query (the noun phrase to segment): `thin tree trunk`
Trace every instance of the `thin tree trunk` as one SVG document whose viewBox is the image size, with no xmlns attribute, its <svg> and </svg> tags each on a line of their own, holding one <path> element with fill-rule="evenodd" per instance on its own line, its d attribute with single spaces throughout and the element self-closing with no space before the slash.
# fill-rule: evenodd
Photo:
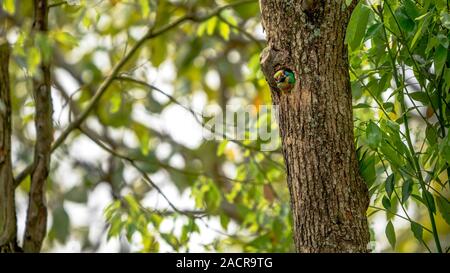
<svg viewBox="0 0 450 273">
<path fill-rule="evenodd" d="M 351 93 L 348 70 L 347 47 L 344 43 L 347 24 L 355 2 L 346 8 L 345 0 L 305 0 L 301 1 L 287 0 L 260 0 L 263 25 L 269 41 L 261 56 L 262 69 L 271 88 L 273 104 L 279 106 L 279 122 L 293 217 L 295 246 L 298 252 L 368 252 L 369 235 L 366 214 L 369 200 L 367 188 L 359 174 L 354 142 Z M 280 69 L 289 69 L 295 73 L 296 83 L 291 91 L 279 91 L 273 76 Z"/>
<path fill-rule="evenodd" d="M 29 197 L 29 202 L 23 248 L 25 252 L 39 252 L 46 234 L 47 216 L 47 210 L 45 196 L 45 185 L 49 173 L 51 152 L 51 146 L 53 139 L 52 107 L 50 66 L 47 59 L 42 58 L 42 62 L 40 66 L 40 70 L 33 79 L 33 94 L 35 102 L 35 118 L 36 138 L 33 168 L 31 175 L 31 185 Z M 34 0 L 34 17 L 33 30 L 34 34 L 46 35 L 48 22 L 48 5 L 47 0 Z"/>
<path fill-rule="evenodd" d="M 10 91 L 9 68 L 10 49 L 5 37 L 0 36 L 0 253 L 7 252 L 13 252 L 20 251 L 16 239 L 17 233 L 15 203 L 15 194 L 13 180 L 11 157 L 11 106 Z"/>
</svg>

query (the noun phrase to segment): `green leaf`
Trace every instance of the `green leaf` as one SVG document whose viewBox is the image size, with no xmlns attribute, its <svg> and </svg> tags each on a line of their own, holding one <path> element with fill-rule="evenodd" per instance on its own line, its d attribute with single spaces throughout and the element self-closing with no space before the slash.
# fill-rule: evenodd
<svg viewBox="0 0 450 273">
<path fill-rule="evenodd" d="M 113 93 L 110 98 L 111 100 L 111 107 L 110 109 L 111 113 L 116 113 L 120 110 L 122 99 L 120 93 Z"/>
<path fill-rule="evenodd" d="M 353 109 L 367 108 L 371 108 L 371 106 L 365 103 L 360 103 L 358 104 L 353 106 Z"/>
<path fill-rule="evenodd" d="M 53 212 L 53 229 L 55 232 L 55 236 L 58 241 L 62 243 L 65 243 L 69 234 L 70 228 L 70 220 L 69 216 L 65 210 L 63 206 L 58 206 Z"/>
<path fill-rule="evenodd" d="M 398 135 L 400 131 L 400 127 L 398 123 L 394 121 L 388 120 L 382 120 L 383 124 L 385 124 L 386 125 L 388 130 L 393 134 Z"/>
<path fill-rule="evenodd" d="M 83 16 L 82 21 L 82 25 L 87 29 L 89 29 L 91 27 L 92 23 L 93 23 L 91 18 L 88 16 Z"/>
<path fill-rule="evenodd" d="M 448 225 L 450 225 L 450 202 L 442 197 L 438 195 L 436 197 L 436 202 L 440 213 Z"/>
<path fill-rule="evenodd" d="M 427 46 L 425 52 L 426 53 L 428 54 L 429 52 L 437 46 L 438 46 L 439 42 L 436 36 L 430 36 L 432 37 L 428 37 L 428 41 Z"/>
<path fill-rule="evenodd" d="M 110 222 L 113 216 L 116 215 L 117 210 L 121 207 L 121 202 L 120 200 L 116 200 L 107 206 L 104 211 L 105 211 L 104 214 L 107 221 Z"/>
<path fill-rule="evenodd" d="M 424 104 L 427 105 L 429 104 L 429 99 L 426 93 L 424 92 L 418 91 L 420 92 L 416 92 L 410 93 L 409 94 L 411 98 Z"/>
<path fill-rule="evenodd" d="M 372 25 L 367 29 L 365 40 L 368 40 L 372 38 L 378 31 L 382 29 L 383 24 L 381 23 L 377 23 Z"/>
<path fill-rule="evenodd" d="M 404 3 L 404 8 L 405 12 L 408 16 L 408 17 L 412 19 L 416 19 L 420 14 L 419 10 L 416 5 L 412 0 L 404 0 L 403 5 Z"/>
<path fill-rule="evenodd" d="M 422 242 L 423 240 L 423 227 L 419 224 L 413 221 L 411 223 L 411 231 L 413 232 L 414 236 L 418 241 Z"/>
<path fill-rule="evenodd" d="M 140 212 L 140 206 L 138 202 L 133 196 L 129 194 L 130 195 L 126 195 L 124 198 L 127 203 L 130 214 L 134 215 L 135 216 L 139 214 Z"/>
<path fill-rule="evenodd" d="M 150 217 L 150 220 L 156 228 L 159 228 L 160 225 L 163 220 L 163 219 L 160 215 L 154 214 L 153 213 Z"/>
<path fill-rule="evenodd" d="M 150 13 L 150 1 L 146 0 L 139 0 L 139 3 L 141 7 L 141 10 L 143 17 L 147 17 Z"/>
<path fill-rule="evenodd" d="M 390 144 L 384 143 L 385 144 L 380 146 L 380 151 L 390 163 L 397 167 L 401 167 L 404 166 L 404 160 L 401 154 L 400 154 L 389 145 Z"/>
<path fill-rule="evenodd" d="M 441 33 L 436 36 L 440 44 L 441 45 L 445 48 L 448 49 L 449 45 L 449 38 L 445 35 Z"/>
<path fill-rule="evenodd" d="M 408 179 L 403 183 L 402 188 L 402 198 L 401 202 L 404 203 L 406 202 L 410 195 L 412 191 L 413 181 L 410 179 Z"/>
<path fill-rule="evenodd" d="M 234 184 L 231 191 L 225 196 L 228 202 L 232 203 L 240 192 L 241 192 L 242 188 L 242 184 L 238 182 L 236 183 L 234 183 Z"/>
<path fill-rule="evenodd" d="M 240 18 L 245 19 L 253 18 L 258 14 L 259 10 L 259 6 L 257 1 L 255 1 L 250 4 L 236 6 L 234 9 Z M 227 0 L 227 2 L 232 2 L 229 0 Z"/>
<path fill-rule="evenodd" d="M 161 237 L 171 246 L 176 250 L 179 248 L 179 244 L 178 240 L 176 236 L 170 233 L 160 233 Z"/>
<path fill-rule="evenodd" d="M 56 31 L 53 36 L 57 42 L 61 43 L 61 44 L 70 48 L 74 47 L 78 45 L 78 39 L 71 35 L 70 33 L 62 31 Z"/>
<path fill-rule="evenodd" d="M 220 34 L 224 39 L 224 40 L 228 41 L 229 40 L 230 32 L 230 26 L 229 28 L 228 24 L 222 22 L 219 24 L 219 28 Z"/>
<path fill-rule="evenodd" d="M 423 190 L 422 193 L 422 200 L 423 200 L 425 205 L 435 214 L 436 213 L 436 209 L 434 199 L 432 194 L 427 190 Z"/>
<path fill-rule="evenodd" d="M 207 21 L 207 24 L 206 31 L 208 35 L 212 35 L 213 34 L 217 24 L 218 20 L 218 18 L 217 17 L 213 17 Z"/>
<path fill-rule="evenodd" d="M 221 15 L 224 20 L 226 20 L 226 22 L 232 26 L 236 27 L 238 26 L 238 22 L 234 15 L 230 10 L 225 10 Z M 238 33 L 238 32 L 236 29 L 235 31 Z"/>
<path fill-rule="evenodd" d="M 349 45 L 352 50 L 358 49 L 362 42 L 365 35 L 369 17 L 370 10 L 367 6 L 363 4 L 362 0 L 355 8 L 353 12 L 349 23 L 347 29 L 346 37 L 346 41 Z"/>
<path fill-rule="evenodd" d="M 134 123 L 132 127 L 134 131 L 134 132 L 137 137 L 139 141 L 140 147 L 140 151 L 141 151 L 143 155 L 148 155 L 150 144 L 149 146 L 150 138 L 150 134 L 148 128 L 147 128 L 143 125 L 138 123 Z"/>
<path fill-rule="evenodd" d="M 419 21 L 425 18 L 422 22 L 419 22 L 419 26 L 417 31 L 413 38 L 410 46 L 410 50 L 413 50 L 415 47 L 420 38 L 421 38 L 425 28 L 426 30 L 430 21 L 428 15 L 430 13 L 426 13 L 420 17 L 416 18 L 416 21 Z"/>
<path fill-rule="evenodd" d="M 216 185 L 212 182 L 210 182 L 209 185 L 209 189 L 205 194 L 204 196 L 207 207 L 210 211 L 215 211 L 219 209 L 222 199 L 221 193 Z"/>
<path fill-rule="evenodd" d="M 382 137 L 382 132 L 378 126 L 374 123 L 371 120 L 367 126 L 366 132 L 366 136 L 368 144 L 372 149 L 376 150 L 380 143 L 381 143 Z"/>
<path fill-rule="evenodd" d="M 353 96 L 354 99 L 358 99 L 362 97 L 363 91 L 361 83 L 359 81 L 355 81 L 351 83 L 351 88 Z"/>
<path fill-rule="evenodd" d="M 199 24 L 199 25 L 197 29 L 197 35 L 201 37 L 202 36 L 203 36 L 206 31 L 208 25 L 207 22 L 206 22 Z"/>
<path fill-rule="evenodd" d="M 36 36 L 35 41 L 36 46 L 40 49 L 40 52 L 44 62 L 48 62 L 50 61 L 53 54 L 52 52 L 53 50 L 53 41 L 50 41 L 50 40 L 47 36 L 40 33 L 39 32 Z"/>
<path fill-rule="evenodd" d="M 371 187 L 376 179 L 375 160 L 375 156 L 366 150 L 362 157 L 359 161 L 359 172 L 363 178 L 369 188 Z"/>
<path fill-rule="evenodd" d="M 442 158 L 448 162 L 450 162 L 450 134 L 447 134 L 446 138 L 442 141 L 440 149 L 440 156 L 442 156 Z"/>
<path fill-rule="evenodd" d="M 394 185 L 395 179 L 394 173 L 391 173 L 387 178 L 385 182 L 385 189 L 388 196 L 390 198 L 394 189 Z"/>
<path fill-rule="evenodd" d="M 228 143 L 228 139 L 227 141 L 226 139 L 222 141 L 219 145 L 217 149 L 217 156 L 219 156 L 223 155 L 223 154 Z"/>
<path fill-rule="evenodd" d="M 11 14 L 14 14 L 15 10 L 15 0 L 3 0 L 2 6 L 5 11 Z"/>
<path fill-rule="evenodd" d="M 395 105 L 393 103 L 389 102 L 385 102 L 384 104 L 383 102 L 383 107 L 387 112 L 391 112 L 395 113 Z"/>
<path fill-rule="evenodd" d="M 180 242 L 181 244 L 185 244 L 189 241 L 189 237 L 190 229 L 189 224 L 182 226 L 182 230 L 180 238 Z"/>
<path fill-rule="evenodd" d="M 158 67 L 161 63 L 165 61 L 168 53 L 166 36 L 160 36 L 156 39 L 153 39 L 151 44 L 150 42 L 150 50 L 151 54 L 150 59 L 153 66 Z"/>
<path fill-rule="evenodd" d="M 32 75 L 34 75 L 36 73 L 38 65 L 40 64 L 41 60 L 41 55 L 39 50 L 35 47 L 32 47 L 28 49 L 27 60 L 27 66 L 28 72 Z"/>
<path fill-rule="evenodd" d="M 65 200 L 66 200 L 79 203 L 86 203 L 88 198 L 87 190 L 82 186 L 77 186 L 75 187 L 74 187 L 69 191 L 65 194 Z"/>
<path fill-rule="evenodd" d="M 391 221 L 388 221 L 388 225 L 387 223 L 385 230 L 385 234 L 392 248 L 395 249 L 396 241 L 396 236 L 394 227 Z"/>
<path fill-rule="evenodd" d="M 447 59 L 448 50 L 441 45 L 439 45 L 436 49 L 434 57 L 435 73 L 436 76 L 440 76 L 441 73 L 443 69 Z"/>
<path fill-rule="evenodd" d="M 391 206 L 391 203 L 388 197 L 384 196 L 383 196 L 382 200 L 382 204 L 383 206 L 386 210 L 390 210 Z"/>
<path fill-rule="evenodd" d="M 415 27 L 415 23 L 408 15 L 404 8 L 402 7 L 395 12 L 395 17 L 403 32 L 404 31 L 409 32 L 413 31 Z"/>
<path fill-rule="evenodd" d="M 378 87 L 376 91 L 377 96 L 378 95 L 385 91 L 386 91 L 387 88 L 390 87 L 390 82 L 392 77 L 392 73 L 385 73 L 381 78 L 378 83 Z"/>
<path fill-rule="evenodd" d="M 445 12 L 442 12 L 440 19 L 442 24 L 445 28 L 450 29 L 450 13 L 443 11 Z"/>
<path fill-rule="evenodd" d="M 114 214 L 109 222 L 110 222 L 110 226 L 107 235 L 107 240 L 108 240 L 113 237 L 118 236 L 122 230 L 122 229 L 125 224 L 125 222 L 121 220 L 121 216 L 123 216 L 119 213 L 115 213 L 117 214 Z"/>
<path fill-rule="evenodd" d="M 137 227 L 132 221 L 130 224 L 129 222 L 127 226 L 126 227 L 126 237 L 129 242 L 131 242 L 133 234 L 136 232 L 137 228 Z"/>
<path fill-rule="evenodd" d="M 220 221 L 222 228 L 226 231 L 228 229 L 228 225 L 230 221 L 230 218 L 226 215 L 222 213 L 220 215 Z"/>
<path fill-rule="evenodd" d="M 426 129 L 426 138 L 430 146 L 437 144 L 438 138 L 437 132 L 436 130 L 433 126 L 429 125 L 428 125 Z"/>
<path fill-rule="evenodd" d="M 412 197 L 418 201 L 422 203 L 424 203 L 424 201 L 421 196 L 420 196 L 416 194 L 411 194 Z"/>
</svg>

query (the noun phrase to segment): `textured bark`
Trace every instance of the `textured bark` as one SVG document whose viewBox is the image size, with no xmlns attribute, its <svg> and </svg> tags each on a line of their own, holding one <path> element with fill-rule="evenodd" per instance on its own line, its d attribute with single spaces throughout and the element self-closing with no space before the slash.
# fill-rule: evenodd
<svg viewBox="0 0 450 273">
<path fill-rule="evenodd" d="M 268 46 L 263 51 L 261 57 L 262 69 L 270 86 L 273 104 L 279 106 L 279 124 L 281 136 L 293 217 L 295 246 L 298 252 L 367 252 L 369 237 L 366 215 L 369 199 L 366 185 L 359 174 L 354 142 L 351 93 L 348 71 L 347 45 L 343 44 L 347 25 L 354 3 L 349 7 L 345 7 L 345 0 L 318 0 L 305 2 L 292 0 L 260 0 L 263 26 L 268 38 Z M 279 91 L 273 78 L 274 73 L 283 67 L 294 71 L 297 80 L 292 92 L 283 92 Z"/>
<path fill-rule="evenodd" d="M 23 248 L 25 252 L 39 252 L 46 234 L 47 216 L 47 210 L 45 196 L 45 185 L 49 173 L 51 152 L 51 146 L 53 138 L 52 107 L 50 66 L 44 59 L 40 66 L 40 71 L 33 79 L 33 94 L 35 102 L 35 118 L 36 138 L 33 167 L 31 175 L 31 185 L 29 197 L 29 202 Z M 47 0 L 34 0 L 34 17 L 33 30 L 34 34 L 39 33 L 43 35 L 47 32 L 48 8 Z"/>
<path fill-rule="evenodd" d="M 13 179 L 11 157 L 11 105 L 10 92 L 9 69 L 10 48 L 5 38 L 0 35 L 0 253 L 7 252 L 15 252 L 20 250 L 17 245 L 16 234 L 17 230 L 16 223 L 15 198 Z"/>
</svg>

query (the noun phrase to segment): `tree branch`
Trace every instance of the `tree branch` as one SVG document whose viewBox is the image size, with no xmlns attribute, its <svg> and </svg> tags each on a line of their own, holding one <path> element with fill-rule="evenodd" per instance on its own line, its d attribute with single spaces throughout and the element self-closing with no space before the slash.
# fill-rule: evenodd
<svg viewBox="0 0 450 273">
<path fill-rule="evenodd" d="M 117 143 L 112 139 L 106 137 L 99 134 L 85 125 L 80 125 L 80 131 L 86 135 L 89 135 L 101 143 L 106 143 L 110 147 L 104 146 L 109 149 L 104 149 L 105 151 L 114 150 L 118 149 L 127 151 L 131 149 L 123 144 Z M 154 164 L 164 169 L 169 172 L 172 171 L 178 172 L 188 176 L 194 176 L 196 177 L 201 176 L 213 179 L 208 173 L 204 172 L 196 172 L 186 171 L 174 167 L 157 160 L 154 162 L 142 161 L 142 163 L 149 164 Z M 231 218 L 241 223 L 242 218 L 239 214 L 235 206 L 223 200 L 221 207 L 226 214 Z M 63 86 L 62 88 L 57 80 L 55 83 L 57 89 L 68 103 L 69 103 L 70 107 L 70 111 L 72 111 L 74 115 L 78 115 L 79 110 L 76 104 L 71 99 L 69 95 L 65 92 Z M 179 145 L 178 143 L 171 139 L 169 135 L 160 134 L 156 131 L 152 131 L 149 127 L 148 129 L 152 134 L 156 134 L 159 138 L 163 138 L 175 145 Z M 232 182 L 237 182 L 244 183 L 253 184 L 255 183 L 252 179 L 240 180 L 233 179 L 226 176 L 221 176 L 219 177 Z M 126 156 L 129 159 L 138 162 L 143 159 L 133 158 Z M 178 104 L 179 103 L 176 99 L 172 97 L 172 99 Z M 171 96 L 167 94 L 163 92 L 164 95 Z M 121 158 L 116 155 L 112 154 L 114 156 Z M 105 147 L 99 146 L 103 149 Z M 161 92 L 163 91 L 157 89 Z"/>
<path fill-rule="evenodd" d="M 197 113 L 192 109 L 184 105 L 172 96 L 155 86 L 148 83 L 142 80 L 136 79 L 132 77 L 120 75 L 116 77 L 116 80 L 130 82 L 139 85 L 143 86 L 151 90 L 154 90 L 164 95 L 171 101 L 184 109 L 190 113 L 194 118 L 198 124 L 208 131 L 214 135 L 222 137 L 221 132 L 216 132 L 216 130 L 211 128 L 205 122 L 198 117 L 202 117 L 202 113 Z M 242 142 L 237 140 L 230 137 L 229 140 L 230 141 L 248 150 L 262 152 L 263 155 L 276 166 L 284 170 L 284 166 L 281 165 L 277 162 L 272 160 L 271 158 L 254 146 L 245 144 Z M 273 153 L 280 153 L 279 149 L 272 152 Z"/>
<path fill-rule="evenodd" d="M 9 252 L 14 252 L 19 251 L 16 238 L 17 234 L 15 203 L 15 199 L 11 158 L 11 103 L 10 86 L 9 67 L 10 50 L 9 45 L 4 36 L 0 35 L 0 253 Z"/>
<path fill-rule="evenodd" d="M 67 3 L 67 1 L 61 1 L 59 2 L 53 3 L 48 5 L 48 9 L 54 8 L 59 6 L 66 5 Z"/>
<path fill-rule="evenodd" d="M 191 14 L 186 15 L 163 27 L 153 32 L 151 31 L 147 33 L 146 38 L 150 39 L 165 33 L 185 22 L 189 21 L 198 22 L 202 22 L 207 20 L 215 16 L 217 16 L 223 11 L 230 8 L 246 4 L 254 3 L 258 2 L 255 0 L 243 0 L 221 6 L 217 8 L 211 12 L 205 15 Z"/>
<path fill-rule="evenodd" d="M 148 186 L 155 189 L 166 201 L 172 209 L 176 212 L 180 214 L 184 214 L 191 217 L 196 218 L 198 217 L 199 212 L 192 213 L 186 214 L 186 212 L 177 208 L 164 193 L 148 175 L 147 173 L 140 168 L 132 158 L 126 156 L 119 153 L 108 147 L 99 140 L 88 131 L 81 128 L 79 129 L 90 139 L 100 147 L 112 155 L 126 161 L 131 165 L 138 171 L 139 171 L 144 179 Z"/>
<path fill-rule="evenodd" d="M 47 210 L 45 198 L 45 183 L 49 174 L 50 169 L 51 147 L 53 136 L 53 126 L 52 115 L 53 111 L 51 93 L 51 84 L 50 65 L 48 60 L 42 60 L 38 74 L 33 79 L 33 94 L 36 106 L 35 111 L 35 119 L 36 137 L 33 166 L 31 170 L 31 184 L 24 239 L 24 243 L 23 247 L 25 252 L 39 252 L 41 248 L 43 240 L 46 234 L 47 218 Z M 33 30 L 34 34 L 45 35 L 48 29 L 48 4 L 47 0 L 34 0 L 34 17 Z"/>
</svg>

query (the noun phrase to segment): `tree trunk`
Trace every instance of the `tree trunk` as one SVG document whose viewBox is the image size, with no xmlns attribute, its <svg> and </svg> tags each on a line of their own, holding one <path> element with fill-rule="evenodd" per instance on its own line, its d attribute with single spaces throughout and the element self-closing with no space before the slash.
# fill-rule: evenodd
<svg viewBox="0 0 450 273">
<path fill-rule="evenodd" d="M 31 184 L 29 198 L 29 204 L 27 212 L 27 216 L 23 248 L 25 252 L 39 252 L 46 234 L 47 218 L 47 210 L 45 196 L 45 186 L 50 167 L 51 150 L 51 146 L 53 139 L 53 128 L 52 115 L 53 111 L 51 93 L 51 80 L 49 60 L 43 58 L 41 63 L 39 72 L 33 77 L 33 93 L 35 104 L 35 119 L 36 137 L 33 168 L 31 175 Z M 33 30 L 34 34 L 46 35 L 48 24 L 48 5 L 47 0 L 34 0 L 34 17 Z"/>
<path fill-rule="evenodd" d="M 352 113 L 352 101 L 348 70 L 347 47 L 344 43 L 347 24 L 356 1 L 347 7 L 344 0 L 305 0 L 301 1 L 289 0 L 260 0 L 263 25 L 268 41 L 268 46 L 263 51 L 261 57 L 261 66 L 271 89 L 273 104 L 279 107 L 279 124 L 281 136 L 293 217 L 295 247 L 298 252 L 368 252 L 369 234 L 366 215 L 369 199 L 366 185 L 359 174 L 354 141 Z M 274 74 L 281 69 L 294 71 L 296 81 L 291 91 L 280 91 L 274 78 Z"/>
<path fill-rule="evenodd" d="M 15 195 L 12 172 L 11 153 L 11 101 L 10 96 L 9 65 L 10 49 L 5 37 L 0 36 L 0 253 L 7 252 L 14 252 L 19 251 L 16 239 L 16 233 L 17 229 L 16 224 Z"/>
</svg>

